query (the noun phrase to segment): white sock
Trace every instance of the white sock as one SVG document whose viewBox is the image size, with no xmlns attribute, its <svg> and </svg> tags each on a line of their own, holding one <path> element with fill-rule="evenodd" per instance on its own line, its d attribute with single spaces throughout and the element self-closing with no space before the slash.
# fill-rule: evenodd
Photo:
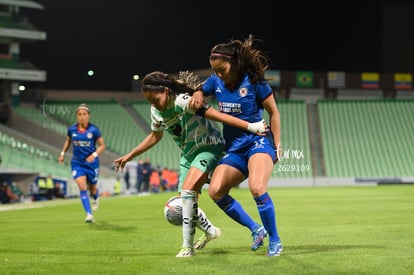
<svg viewBox="0 0 414 275">
<path fill-rule="evenodd" d="M 210 222 L 205 213 L 201 208 L 198 208 L 197 227 L 209 235 L 215 235 L 215 226 Z"/>
<path fill-rule="evenodd" d="M 198 207 L 196 197 L 196 191 L 188 190 L 182 190 L 181 193 L 182 204 L 183 226 L 183 247 L 192 247 L 193 245 L 194 239 L 197 220 L 197 209 Z"/>
</svg>

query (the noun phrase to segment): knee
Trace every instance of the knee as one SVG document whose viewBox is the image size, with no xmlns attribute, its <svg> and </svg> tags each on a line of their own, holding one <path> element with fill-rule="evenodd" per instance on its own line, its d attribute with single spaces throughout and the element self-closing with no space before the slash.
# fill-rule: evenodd
<svg viewBox="0 0 414 275">
<path fill-rule="evenodd" d="M 257 186 L 250 186 L 250 191 L 253 197 L 258 197 L 265 193 L 266 191 L 266 189 L 260 188 Z"/>
<path fill-rule="evenodd" d="M 210 198 L 214 201 L 218 201 L 219 200 L 221 196 L 219 194 L 218 190 L 214 188 L 209 188 L 208 190 Z"/>
</svg>

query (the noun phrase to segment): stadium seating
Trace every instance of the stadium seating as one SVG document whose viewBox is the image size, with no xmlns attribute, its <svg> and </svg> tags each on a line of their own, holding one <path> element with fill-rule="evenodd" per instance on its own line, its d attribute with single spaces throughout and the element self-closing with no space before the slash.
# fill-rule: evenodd
<svg viewBox="0 0 414 275">
<path fill-rule="evenodd" d="M 281 118 L 281 133 L 282 153 L 280 153 L 281 160 L 276 163 L 274 170 L 273 177 L 282 178 L 303 178 L 312 177 L 313 173 L 310 141 L 309 134 L 307 107 L 305 101 L 301 100 L 279 100 L 278 107 Z M 268 117 L 267 112 L 264 112 L 264 117 L 268 122 Z"/>
<path fill-rule="evenodd" d="M 13 106 L 13 110 L 16 114 L 25 118 L 39 125 L 40 127 L 49 129 L 54 131 L 60 134 L 66 135 L 67 129 L 67 125 L 64 123 L 56 119 L 48 113 L 41 109 L 37 108 L 32 105 L 21 105 L 19 106 Z"/>
<path fill-rule="evenodd" d="M 107 150 L 111 151 L 119 155 L 126 154 L 143 140 L 147 134 L 147 130 L 141 128 L 126 110 L 124 106 L 115 101 L 88 101 L 87 103 L 91 111 L 91 116 L 90 121 L 99 127 L 104 137 Z M 154 165 L 158 165 L 175 169 L 178 168 L 179 149 L 167 135 L 158 145 L 156 150 L 152 149 L 141 155 L 140 158 L 149 158 Z M 76 122 L 75 111 L 78 106 L 81 102 L 70 101 L 60 102 L 48 102 L 49 105 L 65 106 L 66 112 L 56 112 L 52 114 L 58 119 L 64 122 L 67 126 Z M 145 121 L 149 115 L 149 104 L 144 104 L 138 103 L 138 115 L 143 114 L 142 117 Z"/>
<path fill-rule="evenodd" d="M 412 146 L 414 129 L 414 100 L 341 100 L 335 101 L 323 100 L 318 102 L 318 108 L 321 131 L 321 136 L 326 176 L 331 177 L 397 177 L 413 175 L 413 164 L 414 147 Z"/>
<path fill-rule="evenodd" d="M 90 122 L 98 126 L 104 136 L 105 142 L 107 149 L 120 154 L 130 149 L 135 143 L 134 138 L 136 135 L 136 126 L 133 120 L 124 109 L 123 107 L 116 102 L 110 101 L 96 101 L 87 103 L 91 111 Z M 50 102 L 47 104 L 65 106 L 66 112 L 57 112 L 53 114 L 55 116 L 66 124 L 66 128 L 76 122 L 76 109 L 81 102 Z"/>
<path fill-rule="evenodd" d="M 322 99 L 313 104 L 315 108 L 310 108 L 310 104 L 304 100 L 278 99 L 277 104 L 281 115 L 282 147 L 281 160 L 276 163 L 272 177 L 277 178 L 310 178 L 314 176 L 339 177 L 382 177 L 413 176 L 413 161 L 414 149 L 412 145 L 412 139 L 414 115 L 414 100 L 380 99 L 349 100 L 345 99 Z M 146 137 L 150 128 L 150 105 L 145 101 L 128 102 L 134 114 L 124 105 L 112 100 L 87 102 L 91 109 L 91 122 L 99 126 L 103 133 L 108 150 L 119 155 L 127 153 Z M 64 106 L 66 111 L 50 113 L 46 121 L 40 108 L 14 107 L 15 113 L 36 122 L 43 127 L 47 127 L 64 135 L 68 126 L 76 121 L 75 110 L 81 102 L 75 101 L 48 102 L 55 106 Z M 169 135 L 165 135 L 161 143 L 138 158 L 149 158 L 153 165 L 177 170 L 180 150 Z M 3 136 L 0 142 L 3 160 L 7 158 L 7 165 L 26 166 L 30 169 L 40 169 L 36 166 L 45 162 L 26 162 L 26 157 L 20 153 L 36 155 L 36 148 L 29 146 L 20 149 L 18 154 L 11 154 L 11 148 L 18 148 L 23 145 L 11 146 L 13 138 Z M 70 169 L 65 168 L 61 171 L 52 171 L 53 174 L 67 174 Z M 316 155 L 314 147 L 320 147 L 320 152 Z M 318 132 L 315 138 L 311 138 L 311 132 Z M 212 107 L 217 108 L 217 102 L 211 101 Z M 316 121 L 321 131 L 313 127 Z M 268 121 L 268 114 L 264 111 L 264 118 Z M 139 116 L 139 121 L 134 120 L 133 115 Z M 321 166 L 317 172 L 315 163 Z M 57 165 L 51 165 L 55 170 Z M 221 129 L 221 123 L 217 123 Z M 43 159 L 48 157 L 39 156 Z"/>
<path fill-rule="evenodd" d="M 149 150 L 146 155 L 150 158 L 152 163 L 158 164 L 162 167 L 167 167 L 173 169 L 178 169 L 178 162 L 180 155 L 180 149 L 175 143 L 171 136 L 165 133 L 162 140 L 156 146 L 156 147 Z M 137 101 L 132 103 L 132 106 L 136 111 L 146 122 L 148 127 L 150 128 L 151 121 L 150 114 L 150 103 L 142 101 L 139 102 Z M 145 138 L 146 135 L 141 138 Z M 160 155 L 163 159 L 160 159 Z"/>
<path fill-rule="evenodd" d="M 0 131 L 0 149 L 2 160 L 2 167 L 13 168 L 17 168 L 33 172 L 38 172 L 45 175 L 51 174 L 55 177 L 67 178 L 71 178 L 69 163 L 67 162 L 62 165 L 58 165 L 56 156 L 47 151 L 38 148 L 30 144 L 24 142 L 12 136 L 6 134 Z"/>
<path fill-rule="evenodd" d="M 146 101 L 135 101 L 131 103 L 134 109 L 144 120 L 147 124 L 149 127 L 151 123 L 150 112 L 150 108 L 151 108 L 150 104 Z"/>
</svg>

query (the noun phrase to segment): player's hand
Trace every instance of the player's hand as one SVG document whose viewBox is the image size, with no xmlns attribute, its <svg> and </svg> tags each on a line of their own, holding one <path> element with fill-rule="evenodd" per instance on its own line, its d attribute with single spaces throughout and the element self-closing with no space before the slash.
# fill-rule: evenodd
<svg viewBox="0 0 414 275">
<path fill-rule="evenodd" d="M 190 107 L 191 96 L 187 94 L 178 94 L 175 101 L 175 105 L 179 107 L 185 112 L 187 112 L 191 114 L 195 114 L 196 112 L 196 110 Z"/>
<path fill-rule="evenodd" d="M 121 157 L 115 160 L 114 163 L 115 171 L 118 172 L 122 172 L 124 167 L 125 167 L 126 163 L 130 160 L 129 159 L 127 155 L 122 157 Z"/>
<path fill-rule="evenodd" d="M 95 159 L 95 158 L 92 154 L 90 155 L 85 159 L 86 161 L 86 162 L 90 163 L 94 161 Z"/>
<path fill-rule="evenodd" d="M 253 123 L 248 123 L 248 125 L 247 130 L 252 133 L 262 136 L 265 136 L 266 134 L 269 130 L 268 126 L 267 128 L 267 123 L 263 120 L 261 120 L 261 121 Z"/>
<path fill-rule="evenodd" d="M 193 94 L 191 99 L 189 103 L 189 107 L 192 109 L 196 109 L 196 110 L 202 107 L 204 103 L 204 99 L 203 92 L 201 91 L 195 91 Z"/>
<path fill-rule="evenodd" d="M 58 162 L 61 164 L 65 163 L 64 162 L 64 156 L 60 155 L 58 158 Z"/>
</svg>

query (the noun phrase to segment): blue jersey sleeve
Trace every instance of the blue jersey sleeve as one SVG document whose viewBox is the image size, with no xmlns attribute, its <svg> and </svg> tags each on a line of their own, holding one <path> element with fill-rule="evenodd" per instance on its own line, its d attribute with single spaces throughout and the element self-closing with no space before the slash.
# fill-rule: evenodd
<svg viewBox="0 0 414 275">
<path fill-rule="evenodd" d="M 263 101 L 273 93 L 271 86 L 266 82 L 261 82 L 256 84 L 256 90 L 258 102 L 262 102 Z"/>
<path fill-rule="evenodd" d="M 217 84 L 217 76 L 213 74 L 203 83 L 202 88 L 202 89 L 204 96 L 209 96 L 214 95 L 216 86 Z"/>
<path fill-rule="evenodd" d="M 100 131 L 99 128 L 94 125 L 93 134 L 95 138 L 96 141 L 98 139 L 102 136 Z"/>
<path fill-rule="evenodd" d="M 76 132 L 77 127 L 76 124 L 72 124 L 74 125 L 69 126 L 67 130 L 67 135 L 70 139 L 72 136 L 72 134 L 75 130 Z"/>
</svg>

